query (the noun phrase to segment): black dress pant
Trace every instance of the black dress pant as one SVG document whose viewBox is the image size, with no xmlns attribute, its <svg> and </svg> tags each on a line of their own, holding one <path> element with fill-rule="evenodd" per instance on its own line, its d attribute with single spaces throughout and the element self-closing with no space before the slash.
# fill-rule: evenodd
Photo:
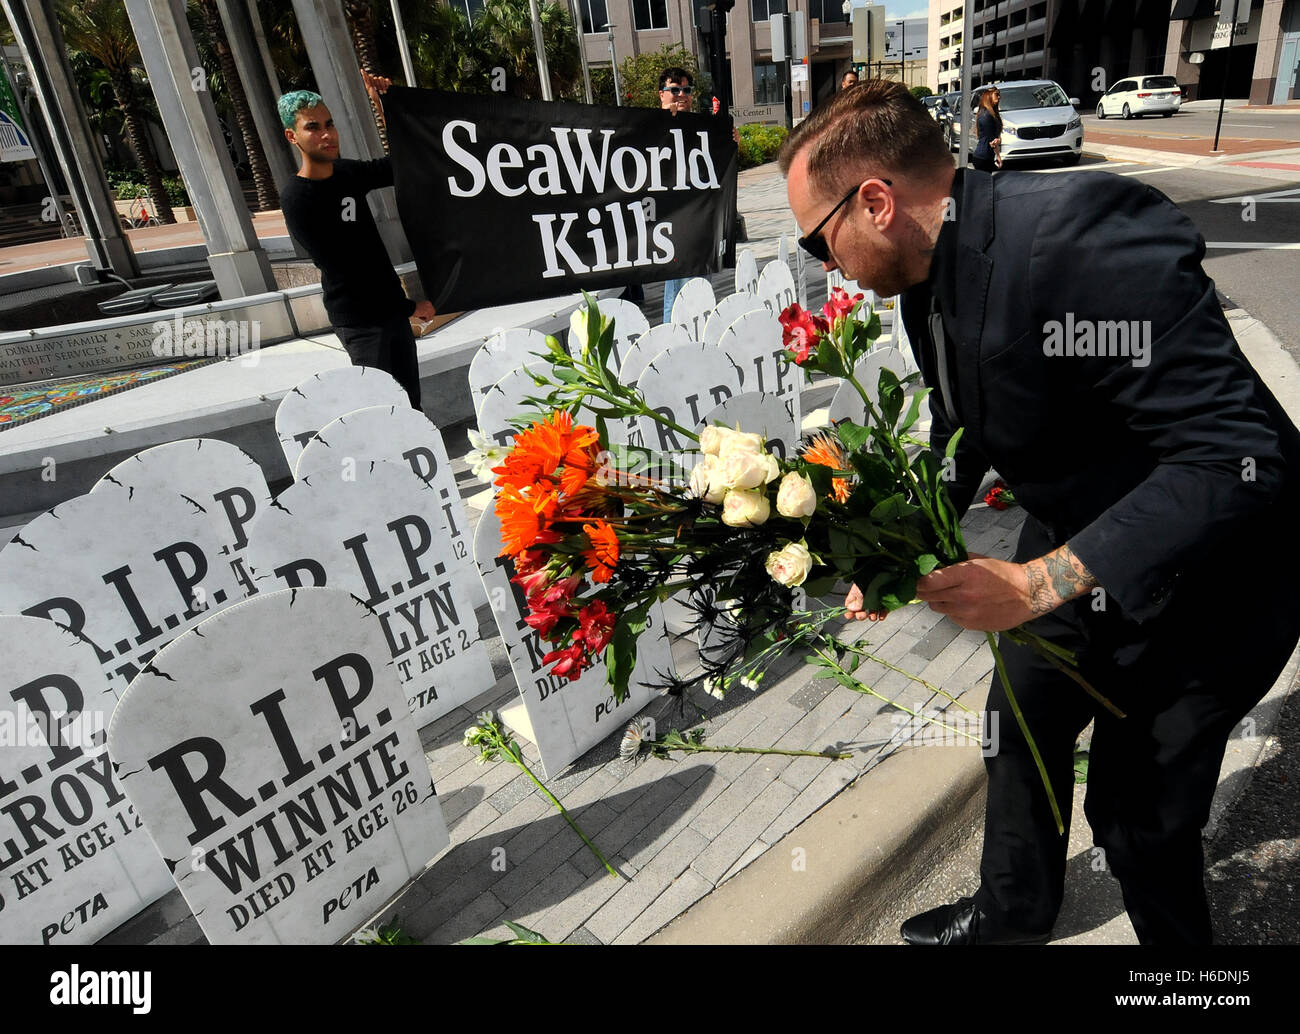
<svg viewBox="0 0 1300 1034">
<path fill-rule="evenodd" d="M 1013 692 L 1044 761 L 1067 833 L 1058 835 L 1047 795 L 1000 679 L 995 675 L 988 702 L 985 735 L 995 713 L 997 745 L 985 760 L 989 783 L 978 905 L 1015 930 L 1049 933 L 1062 903 L 1073 786 L 1073 750 L 1079 732 L 1095 717 L 1084 809 L 1107 867 L 1120 883 L 1127 912 L 1141 944 L 1210 944 L 1212 929 L 1205 889 L 1201 832 L 1207 820 L 1228 738 L 1279 676 L 1295 645 L 1300 601 L 1293 586 L 1288 601 L 1263 606 L 1247 592 L 1240 607 L 1209 598 L 1184 602 L 1181 613 L 1163 614 L 1151 629 L 1095 607 L 1090 593 L 1029 624 L 1034 631 L 1074 650 L 1090 683 L 1127 714 L 1118 719 L 1030 649 L 1000 641 Z M 1039 557 L 1054 548 L 1040 525 L 1029 518 L 1022 533 L 1016 560 Z M 1214 631 L 1188 623 L 1207 612 L 1213 615 Z"/>
<path fill-rule="evenodd" d="M 421 411 L 421 394 L 415 338 L 407 316 L 398 316 L 378 326 L 336 327 L 336 332 L 354 365 L 380 369 L 390 374 L 406 391 L 412 407 Z"/>
</svg>

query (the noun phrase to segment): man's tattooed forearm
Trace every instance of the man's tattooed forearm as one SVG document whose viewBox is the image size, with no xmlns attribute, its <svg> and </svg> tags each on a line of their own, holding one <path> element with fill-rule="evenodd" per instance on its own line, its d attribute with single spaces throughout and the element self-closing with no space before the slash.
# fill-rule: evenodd
<svg viewBox="0 0 1300 1034">
<path fill-rule="evenodd" d="M 1026 565 L 1028 579 L 1031 611 L 1036 615 L 1044 614 L 1054 609 L 1062 603 L 1079 595 L 1096 586 L 1097 582 L 1067 544 L 1055 551 Z"/>
</svg>

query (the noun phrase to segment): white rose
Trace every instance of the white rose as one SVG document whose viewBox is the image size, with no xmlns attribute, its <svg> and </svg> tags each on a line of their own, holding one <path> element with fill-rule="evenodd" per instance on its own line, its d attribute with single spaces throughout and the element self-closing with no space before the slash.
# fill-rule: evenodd
<svg viewBox="0 0 1300 1034">
<path fill-rule="evenodd" d="M 808 549 L 801 543 L 789 543 L 781 551 L 770 553 L 765 564 L 766 570 L 773 579 L 784 586 L 799 586 L 805 581 L 813 565 L 812 557 Z"/>
<path fill-rule="evenodd" d="M 718 457 L 724 434 L 728 429 L 710 424 L 700 431 L 699 443 L 701 451 L 707 456 Z"/>
<path fill-rule="evenodd" d="M 796 472 L 788 472 L 779 485 L 776 503 L 778 513 L 784 517 L 797 518 L 813 516 L 816 506 L 816 494 L 809 478 Z"/>
<path fill-rule="evenodd" d="M 690 485 L 693 494 L 706 502 L 714 504 L 723 503 L 728 487 L 720 477 L 720 467 L 716 456 L 706 455 L 703 459 L 691 472 Z"/>
<path fill-rule="evenodd" d="M 780 473 L 774 457 L 766 454 L 757 454 L 736 451 L 724 454 L 720 462 L 720 478 L 727 486 L 734 489 L 753 489 L 764 485 Z"/>
<path fill-rule="evenodd" d="M 723 501 L 722 522 L 733 527 L 753 527 L 763 524 L 770 515 L 770 504 L 764 492 L 759 490 L 730 490 Z"/>
<path fill-rule="evenodd" d="M 754 454 L 759 454 L 764 451 L 765 443 L 763 436 L 757 433 L 746 432 L 720 427 L 720 439 L 719 458 L 724 459 L 730 452 L 740 452 Z"/>
</svg>

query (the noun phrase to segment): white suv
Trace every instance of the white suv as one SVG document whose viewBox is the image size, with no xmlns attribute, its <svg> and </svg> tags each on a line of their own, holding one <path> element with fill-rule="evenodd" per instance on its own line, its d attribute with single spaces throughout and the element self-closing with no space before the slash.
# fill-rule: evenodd
<svg viewBox="0 0 1300 1034">
<path fill-rule="evenodd" d="M 1063 158 L 1068 166 L 1080 161 L 1083 135 L 1082 121 L 1075 108 L 1079 103 L 1078 99 L 1069 97 L 1056 82 L 1049 80 L 1012 80 L 981 86 L 974 94 L 972 111 L 978 112 L 978 96 L 995 85 L 1000 93 L 999 112 L 1002 118 L 1001 154 L 1004 161 L 1053 157 Z M 974 120 L 968 123 L 973 148 L 976 138 L 976 124 Z"/>
<path fill-rule="evenodd" d="M 1175 77 L 1163 75 L 1142 75 L 1127 78 L 1115 83 L 1099 100 L 1096 114 L 1100 120 L 1112 114 L 1126 119 L 1152 114 L 1159 114 L 1163 117 L 1170 117 L 1181 108 L 1182 92 Z"/>
</svg>

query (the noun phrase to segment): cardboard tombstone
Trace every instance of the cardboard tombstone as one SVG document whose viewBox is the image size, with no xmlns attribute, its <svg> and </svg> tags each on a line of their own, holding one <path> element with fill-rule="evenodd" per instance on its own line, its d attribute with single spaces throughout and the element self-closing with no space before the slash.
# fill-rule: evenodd
<svg viewBox="0 0 1300 1034">
<path fill-rule="evenodd" d="M 718 348 L 693 342 L 685 347 L 667 349 L 654 358 L 641 375 L 638 384 L 648 406 L 682 427 L 692 429 L 698 426 L 705 413 L 743 390 L 744 371 L 735 360 Z M 630 422 L 627 438 L 628 446 L 642 447 L 661 453 L 696 449 L 696 442 L 654 419 L 642 416 Z"/>
<path fill-rule="evenodd" d="M 756 295 L 745 292 L 740 292 L 728 296 L 719 301 L 714 311 L 709 317 L 705 325 L 703 339 L 704 343 L 717 347 L 728 327 L 745 313 L 763 309 L 763 303 Z"/>
<path fill-rule="evenodd" d="M 637 305 L 625 299 L 611 298 L 598 301 L 598 306 L 602 316 L 614 322 L 614 343 L 609 365 L 612 370 L 618 371 L 628 349 L 650 329 L 648 320 Z M 568 337 L 567 346 L 571 355 L 578 356 L 581 347 L 571 331 Z M 585 305 L 578 307 L 585 310 Z"/>
<path fill-rule="evenodd" d="M 244 589 L 235 580 L 223 542 L 230 532 L 222 519 L 200 501 L 167 491 L 139 491 L 110 485 L 70 500 L 30 521 L 0 552 L 0 613 L 44 617 L 65 626 L 91 642 L 112 690 L 118 695 L 163 646 L 219 609 L 245 597 Z"/>
<path fill-rule="evenodd" d="M 461 557 L 450 533 L 437 491 L 414 473 L 405 461 L 345 459 L 339 464 L 314 470 L 286 489 L 250 529 L 249 560 L 261 590 L 326 586 L 351 592 L 375 611 L 412 715 L 421 727 L 490 688 L 495 682 L 474 609 L 483 600 L 475 569 Z"/>
<path fill-rule="evenodd" d="M 499 380 L 510 372 L 525 367 L 544 373 L 550 370 L 550 362 L 538 355 L 549 352 L 545 335 L 534 329 L 515 328 L 492 335 L 475 354 L 471 362 L 468 378 L 476 416 L 481 408 L 482 400 Z"/>
<path fill-rule="evenodd" d="M 767 450 L 782 459 L 793 460 L 799 441 L 799 427 L 789 410 L 789 401 L 773 394 L 760 392 L 744 392 L 725 401 L 705 415 L 696 430 L 718 424 L 765 436 Z"/>
<path fill-rule="evenodd" d="M 5 658 L 5 685 L 0 697 L 0 874 L 0 944 L 90 945 L 172 889 L 171 876 L 113 775 L 105 743 L 108 725 L 119 697 L 109 685 L 92 644 L 50 621 L 35 617 L 0 615 L 0 652 Z"/>
<path fill-rule="evenodd" d="M 771 313 L 776 316 L 798 300 L 798 295 L 794 277 L 785 261 L 772 261 L 765 266 L 759 279 L 757 295 Z"/>
<path fill-rule="evenodd" d="M 788 234 L 781 234 L 778 244 L 778 248 L 777 261 L 784 264 L 788 267 L 791 253 L 791 246 Z"/>
<path fill-rule="evenodd" d="M 909 373 L 905 357 L 898 350 L 888 347 L 871 349 L 855 368 L 855 377 L 876 405 L 879 400 L 879 375 L 882 368 L 889 368 L 901 379 Z M 831 422 L 837 422 L 847 419 L 859 424 L 866 423 L 866 407 L 861 397 L 851 384 L 844 380 L 836 389 L 829 406 L 828 417 Z"/>
<path fill-rule="evenodd" d="M 109 470 L 92 488 L 92 492 L 108 487 L 119 487 L 129 492 L 175 492 L 200 502 L 217 520 L 233 575 L 247 596 L 257 590 L 247 571 L 243 555 L 247 544 L 247 527 L 260 511 L 271 504 L 272 496 L 261 468 L 255 460 L 236 446 L 217 439 L 196 438 L 182 440 L 145 449 Z"/>
<path fill-rule="evenodd" d="M 666 349 L 689 345 L 693 340 L 685 328 L 674 324 L 659 324 L 651 329 L 631 346 L 624 355 L 619 371 L 619 382 L 628 386 L 637 386 L 640 376 L 652 359 Z"/>
<path fill-rule="evenodd" d="M 737 258 L 734 283 L 736 293 L 747 293 L 751 295 L 756 295 L 758 291 L 759 276 L 757 263 L 752 249 L 745 249 Z"/>
<path fill-rule="evenodd" d="M 658 692 L 651 687 L 674 669 L 661 608 L 657 604 L 650 609 L 648 628 L 639 639 L 637 662 L 625 700 L 618 702 L 607 683 L 607 669 L 599 661 L 574 680 L 550 674 L 542 658 L 555 647 L 542 641 L 524 619 L 529 612 L 523 592 L 511 579 L 514 569 L 509 557 L 498 556 L 501 548 L 500 524 L 493 508 L 487 509 L 480 520 L 475 537 L 475 557 L 520 691 L 521 703 L 501 711 L 506 723 L 537 746 L 546 775 L 550 778 L 610 735 L 621 733 L 629 722 Z"/>
<path fill-rule="evenodd" d="M 275 429 L 289 469 L 294 470 L 300 452 L 320 428 L 340 416 L 361 408 L 383 405 L 411 405 L 407 393 L 389 373 L 378 369 L 359 366 L 346 366 L 323 371 L 299 383 L 284 396 L 276 410 Z"/>
<path fill-rule="evenodd" d="M 449 839 L 416 728 L 407 711 L 380 624 L 365 604 L 340 589 L 304 589 L 264 592 L 219 614 L 169 646 L 128 688 L 108 727 L 108 749 L 119 780 L 209 941 L 215 944 L 324 944 L 340 942 L 373 917 L 448 845 Z"/>
<path fill-rule="evenodd" d="M 451 544 L 451 563 L 475 574 L 470 549 L 469 522 L 440 430 L 423 413 L 406 406 L 387 406 L 362 409 L 339 418 L 324 427 L 302 452 L 294 477 L 299 479 L 314 472 L 328 474 L 341 471 L 349 459 L 357 463 L 381 460 L 404 463 L 435 492 Z"/>
<path fill-rule="evenodd" d="M 508 447 L 516 434 L 516 429 L 511 420 L 529 414 L 533 420 L 541 419 L 545 412 L 537 406 L 529 403 L 525 399 L 544 397 L 552 389 L 537 385 L 528 369 L 516 369 L 502 377 L 482 399 L 479 412 L 479 431 L 487 439 L 503 447 Z"/>
<path fill-rule="evenodd" d="M 696 277 L 688 280 L 680 289 L 673 302 L 670 322 L 674 325 L 683 327 L 693 341 L 702 341 L 706 323 L 716 304 L 716 298 L 711 284 L 706 278 Z"/>
<path fill-rule="evenodd" d="M 790 417 L 796 428 L 801 426 L 800 394 L 805 375 L 798 366 L 786 360 L 781 327 L 777 317 L 764 307 L 742 315 L 729 326 L 719 342 L 719 349 L 744 370 L 743 388 L 747 392 L 772 393 L 788 404 Z"/>
</svg>

